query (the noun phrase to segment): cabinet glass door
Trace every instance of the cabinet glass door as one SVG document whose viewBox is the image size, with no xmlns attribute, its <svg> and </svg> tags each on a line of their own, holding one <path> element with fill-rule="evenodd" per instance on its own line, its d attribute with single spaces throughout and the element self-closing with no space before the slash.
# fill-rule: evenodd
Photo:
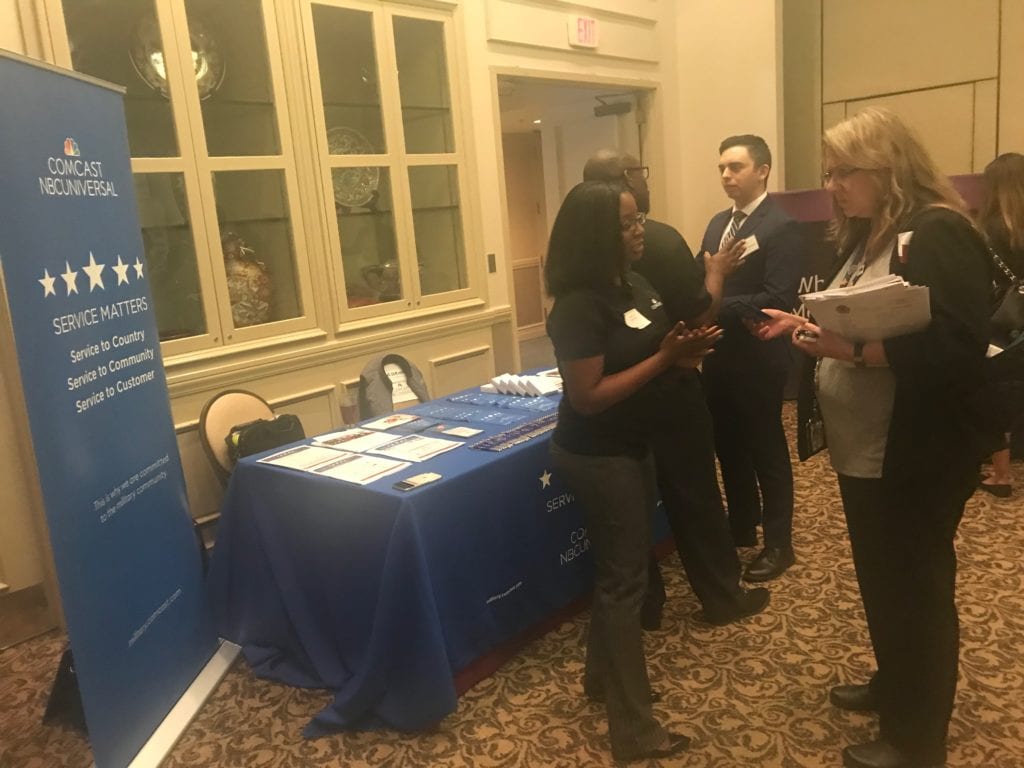
<svg viewBox="0 0 1024 768">
<path fill-rule="evenodd" d="M 135 173 L 133 177 L 146 263 L 152 291 L 160 340 L 165 341 L 205 334 L 207 330 L 191 222 L 183 175 L 178 173 Z"/>
<path fill-rule="evenodd" d="M 373 15 L 367 12 L 317 4 L 313 6 L 313 19 L 327 139 L 330 155 L 382 154 L 387 151 L 380 97 L 377 56 L 373 31 Z"/>
<path fill-rule="evenodd" d="M 234 328 L 242 328 L 297 317 L 302 313 L 294 266 L 294 246 L 286 188 L 282 172 L 273 170 L 216 172 L 214 180 L 223 261 Z"/>
<path fill-rule="evenodd" d="M 455 151 L 443 25 L 436 21 L 396 16 L 393 20 L 395 52 L 397 61 L 402 117 L 406 149 L 407 153 L 450 153 Z"/>
<path fill-rule="evenodd" d="M 459 198 L 457 169 L 453 166 L 414 166 L 409 169 L 409 176 L 418 269 L 421 294 L 427 295 L 457 290 L 467 286 L 463 225 Z"/>
<path fill-rule="evenodd" d="M 212 156 L 242 156 L 277 155 L 281 151 L 269 65 L 266 33 L 260 0 L 188 0 L 185 4 L 208 153 Z"/>
<path fill-rule="evenodd" d="M 384 167 L 332 168 L 332 181 L 335 192 L 335 206 L 338 230 L 344 259 L 343 263 L 347 304 L 351 308 L 365 306 L 402 299 L 404 295 L 400 272 L 391 189 L 390 169 Z M 373 194 L 367 199 L 345 199 L 352 189 L 364 186 L 370 177 L 373 181 Z M 339 200 L 338 189 L 349 191 Z M 345 203 L 361 202 L 358 206 Z"/>
<path fill-rule="evenodd" d="M 79 72 L 91 75 L 126 87 L 125 106 L 131 156 L 136 157 L 171 157 L 180 155 L 175 133 L 164 46 L 153 0 L 105 0 L 101 6 L 88 0 L 63 0 L 62 4 L 73 68 Z"/>
<path fill-rule="evenodd" d="M 195 202 L 189 199 L 175 117 L 176 106 L 170 82 L 173 57 L 165 56 L 165 44 L 173 46 L 173 36 L 164 34 L 159 24 L 156 4 L 151 0 L 61 0 L 71 66 L 76 70 L 123 86 L 129 147 L 133 158 L 133 179 L 139 214 L 146 270 L 150 278 L 160 341 L 167 341 L 204 335 L 209 331 L 198 265 L 192 212 Z"/>
</svg>

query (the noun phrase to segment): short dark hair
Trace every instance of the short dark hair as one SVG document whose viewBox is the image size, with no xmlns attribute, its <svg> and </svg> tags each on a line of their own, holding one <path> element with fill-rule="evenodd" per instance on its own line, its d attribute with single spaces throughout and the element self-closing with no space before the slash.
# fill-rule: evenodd
<svg viewBox="0 0 1024 768">
<path fill-rule="evenodd" d="M 547 293 L 555 298 L 582 288 L 602 289 L 613 285 L 616 277 L 622 275 L 624 268 L 622 230 L 619 217 L 620 196 L 630 191 L 623 183 L 604 181 L 587 181 L 576 185 L 568 194 L 560 207 L 552 228 L 544 271 Z"/>
<path fill-rule="evenodd" d="M 770 169 L 772 165 L 772 157 L 771 152 L 766 142 L 762 137 L 751 134 L 744 134 L 729 137 L 722 141 L 719 147 L 719 154 L 723 153 L 728 149 L 738 146 L 746 147 L 756 167 L 767 165 Z"/>
</svg>

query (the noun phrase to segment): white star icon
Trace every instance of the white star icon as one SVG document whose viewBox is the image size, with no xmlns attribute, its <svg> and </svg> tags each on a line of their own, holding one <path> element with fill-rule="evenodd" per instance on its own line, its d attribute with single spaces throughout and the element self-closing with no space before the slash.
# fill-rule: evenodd
<svg viewBox="0 0 1024 768">
<path fill-rule="evenodd" d="M 54 285 L 56 278 L 49 275 L 48 270 L 44 269 L 44 278 L 37 280 L 44 287 L 44 297 L 51 295 L 55 295 Z"/>
<path fill-rule="evenodd" d="M 129 265 L 123 263 L 119 254 L 118 256 L 116 265 L 112 266 L 112 270 L 117 274 L 117 284 L 120 285 L 129 283 L 128 274 Z"/>
<path fill-rule="evenodd" d="M 541 484 L 541 489 L 550 487 L 551 481 L 552 476 L 550 472 L 545 469 L 542 475 L 538 478 Z"/>
<path fill-rule="evenodd" d="M 60 275 L 66 283 L 67 296 L 73 293 L 77 294 L 78 292 L 76 282 L 78 271 L 72 271 L 68 262 L 66 260 L 66 271 Z"/>
<path fill-rule="evenodd" d="M 140 280 L 143 276 L 143 264 L 137 257 L 136 261 L 133 266 L 136 272 L 136 277 Z"/>
<path fill-rule="evenodd" d="M 90 294 L 97 286 L 105 290 L 101 275 L 106 265 L 96 263 L 93 255 L 90 251 L 89 265 L 83 267 L 83 271 L 88 275 L 90 283 L 89 288 Z"/>
</svg>

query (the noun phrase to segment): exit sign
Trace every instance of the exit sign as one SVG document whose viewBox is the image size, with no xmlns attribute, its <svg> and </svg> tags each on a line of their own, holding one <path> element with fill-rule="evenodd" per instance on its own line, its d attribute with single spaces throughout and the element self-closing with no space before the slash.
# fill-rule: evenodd
<svg viewBox="0 0 1024 768">
<path fill-rule="evenodd" d="M 567 21 L 569 45 L 573 47 L 592 48 L 598 48 L 598 23 L 595 18 L 583 16 L 570 16 Z"/>
</svg>

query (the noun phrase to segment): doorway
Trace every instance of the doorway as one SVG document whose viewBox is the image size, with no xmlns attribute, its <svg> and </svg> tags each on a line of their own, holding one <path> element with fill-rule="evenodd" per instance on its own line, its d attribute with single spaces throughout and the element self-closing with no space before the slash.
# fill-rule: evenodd
<svg viewBox="0 0 1024 768">
<path fill-rule="evenodd" d="M 550 226 L 566 193 L 581 180 L 584 163 L 595 150 L 608 147 L 620 148 L 643 159 L 643 101 L 647 92 L 630 87 L 498 74 L 498 88 L 511 266 L 519 345 L 546 343 L 545 321 L 550 304 L 543 289 L 543 265 Z"/>
</svg>

